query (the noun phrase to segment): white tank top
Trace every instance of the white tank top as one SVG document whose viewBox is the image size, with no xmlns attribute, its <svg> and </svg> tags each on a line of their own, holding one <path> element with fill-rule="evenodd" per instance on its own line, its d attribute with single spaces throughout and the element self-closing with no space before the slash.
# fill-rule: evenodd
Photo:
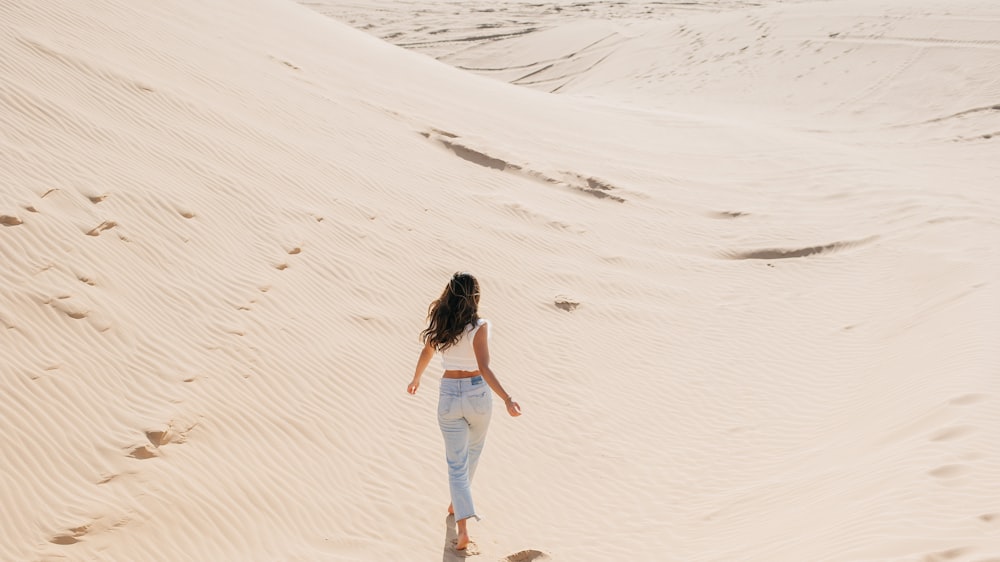
<svg viewBox="0 0 1000 562">
<path fill-rule="evenodd" d="M 455 344 L 439 352 L 442 359 L 442 363 L 445 370 L 475 371 L 479 369 L 473 346 L 473 340 L 480 327 L 486 324 L 487 320 L 480 318 L 475 326 L 470 323 L 465 327 L 465 332 Z M 487 331 L 487 337 L 489 338 L 491 334 Z"/>
</svg>

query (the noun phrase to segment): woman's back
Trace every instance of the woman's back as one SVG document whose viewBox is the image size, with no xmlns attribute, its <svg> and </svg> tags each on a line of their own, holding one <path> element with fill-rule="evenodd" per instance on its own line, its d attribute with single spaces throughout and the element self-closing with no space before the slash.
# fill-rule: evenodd
<svg viewBox="0 0 1000 562">
<path fill-rule="evenodd" d="M 479 318 L 475 326 L 471 324 L 466 325 L 465 332 L 456 343 L 444 349 L 439 351 L 442 359 L 444 370 L 467 371 L 478 371 L 478 364 L 473 345 L 474 336 L 482 326 L 486 324 L 487 320 Z"/>
</svg>

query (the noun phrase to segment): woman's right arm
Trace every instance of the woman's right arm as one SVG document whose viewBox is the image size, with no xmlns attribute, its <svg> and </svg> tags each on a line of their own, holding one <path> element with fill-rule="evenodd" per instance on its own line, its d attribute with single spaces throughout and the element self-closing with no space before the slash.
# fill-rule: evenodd
<svg viewBox="0 0 1000 562">
<path fill-rule="evenodd" d="M 414 395 L 419 387 L 421 375 L 429 364 L 433 357 L 436 351 L 434 347 L 430 342 L 426 342 L 420 353 L 413 378 L 407 388 L 407 392 Z"/>
</svg>

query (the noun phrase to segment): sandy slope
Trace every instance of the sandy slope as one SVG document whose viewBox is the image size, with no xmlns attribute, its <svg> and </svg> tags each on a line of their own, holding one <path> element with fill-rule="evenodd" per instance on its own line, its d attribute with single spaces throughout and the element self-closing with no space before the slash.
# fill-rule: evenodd
<svg viewBox="0 0 1000 562">
<path fill-rule="evenodd" d="M 495 322 L 494 365 L 526 410 L 522 419 L 496 418 L 475 495 L 486 518 L 473 529 L 481 559 L 626 560 L 950 560 L 980 562 L 1000 559 L 1000 351 L 997 120 L 999 51 L 990 35 L 1000 16 L 987 2 L 867 4 L 837 1 L 723 9 L 691 15 L 687 24 L 714 53 L 748 36 L 754 18 L 776 30 L 749 53 L 674 65 L 692 40 L 670 21 L 627 24 L 635 36 L 620 43 L 625 61 L 576 72 L 571 95 L 553 95 L 472 74 L 389 44 L 287 0 L 134 3 L 121 0 L 0 2 L 0 338 L 3 405 L 0 414 L 0 560 L 451 560 L 442 451 L 433 416 L 436 386 L 432 372 L 417 398 L 406 396 L 424 310 L 452 270 L 471 269 L 483 279 L 483 313 Z M 607 23 L 571 24 L 518 38 L 559 54 Z M 833 26 L 856 39 L 841 68 L 829 58 L 846 47 L 813 37 Z M 508 66 L 519 48 L 460 54 Z M 845 69 L 850 87 L 828 88 L 821 78 Z M 884 40 L 864 39 L 878 19 L 891 21 Z M 646 82 L 635 79 L 639 59 L 654 70 Z M 734 99 L 735 84 L 754 94 Z"/>
<path fill-rule="evenodd" d="M 767 118 L 787 120 L 805 113 L 811 126 L 824 116 L 841 127 L 878 124 L 913 128 L 926 120 L 965 117 L 955 122 L 970 125 L 968 138 L 1000 131 L 1000 114 L 985 116 L 997 102 L 1000 5 L 987 1 L 967 1 L 957 4 L 899 2 L 893 0 L 783 3 L 778 0 L 751 2 L 717 0 L 687 3 L 602 2 L 502 3 L 489 2 L 360 4 L 341 0 L 318 0 L 302 3 L 390 41 L 470 71 L 545 91 L 595 96 L 676 111 L 680 109 L 742 115 L 766 112 Z"/>
</svg>

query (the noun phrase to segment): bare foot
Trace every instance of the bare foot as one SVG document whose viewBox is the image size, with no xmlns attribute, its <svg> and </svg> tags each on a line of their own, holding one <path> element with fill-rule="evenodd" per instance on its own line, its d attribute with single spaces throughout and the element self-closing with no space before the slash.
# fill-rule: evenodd
<svg viewBox="0 0 1000 562">
<path fill-rule="evenodd" d="M 467 525 L 467 519 L 463 519 L 456 522 L 457 526 L 457 536 L 455 544 L 455 549 L 459 551 L 464 551 L 470 545 L 470 540 Z"/>
<path fill-rule="evenodd" d="M 454 515 L 454 511 L 453 504 L 450 503 L 448 507 L 448 514 L 453 515 Z"/>
</svg>

